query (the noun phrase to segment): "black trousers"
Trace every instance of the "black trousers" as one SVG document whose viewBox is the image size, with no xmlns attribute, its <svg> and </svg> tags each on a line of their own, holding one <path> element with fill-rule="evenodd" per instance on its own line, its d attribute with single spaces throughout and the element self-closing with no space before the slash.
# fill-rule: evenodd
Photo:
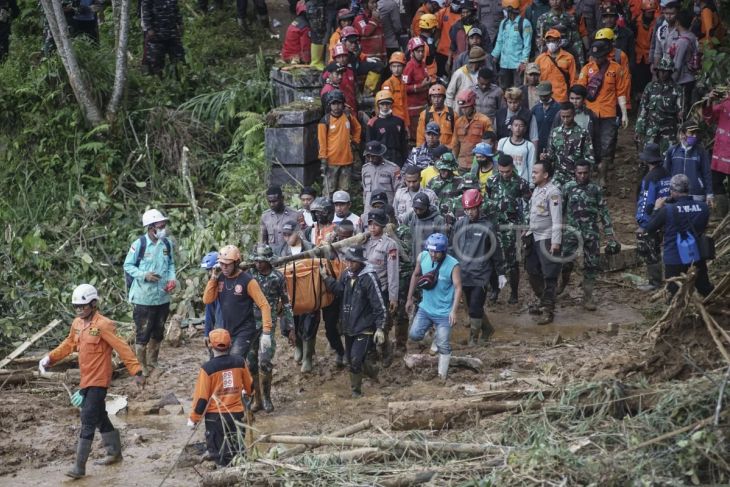
<svg viewBox="0 0 730 487">
<path fill-rule="evenodd" d="M 551 243 L 550 239 L 542 240 L 535 242 L 531 236 L 528 244 L 526 250 L 525 268 L 529 276 L 532 287 L 542 306 L 550 310 L 554 310 L 557 281 L 560 274 L 562 266 L 550 252 Z"/>
<path fill-rule="evenodd" d="M 340 310 L 340 299 L 336 299 L 333 303 L 326 307 L 322 308 L 322 316 L 325 326 L 326 337 L 332 349 L 339 355 L 344 355 L 345 352 L 340 335 L 338 325 Z"/>
<path fill-rule="evenodd" d="M 256 328 L 256 322 L 252 321 L 244 325 L 241 329 L 231 336 L 232 345 L 231 345 L 230 354 L 240 356 L 246 359 L 253 343 L 257 341 L 257 339 L 261 332 L 261 330 Z"/>
<path fill-rule="evenodd" d="M 133 315 L 136 331 L 136 344 L 142 345 L 146 345 L 150 339 L 154 339 L 158 341 L 162 341 L 164 337 L 164 325 L 169 314 L 170 303 L 165 303 L 160 305 L 134 305 Z"/>
<path fill-rule="evenodd" d="M 697 275 L 695 283 L 695 287 L 702 296 L 706 296 L 710 294 L 715 287 L 710 283 L 707 268 L 706 261 L 700 261 L 695 264 L 697 269 Z M 664 271 L 665 279 L 675 277 L 687 272 L 690 266 L 688 265 L 676 265 L 664 264 Z M 677 292 L 679 288 L 677 284 L 673 282 L 667 284 L 667 289 L 672 296 Z"/>
<path fill-rule="evenodd" d="M 98 24 L 96 20 L 89 21 L 85 20 L 74 20 L 71 25 L 72 37 L 78 37 L 84 35 L 91 39 L 94 43 L 98 43 L 99 39 L 99 35 Z"/>
<path fill-rule="evenodd" d="M 151 74 L 160 74 L 165 66 L 166 58 L 169 57 L 170 63 L 184 62 L 185 54 L 181 38 L 176 36 L 163 38 L 157 35 L 151 38 L 148 34 L 145 39 L 145 45 L 144 50 L 145 62 Z"/>
<path fill-rule="evenodd" d="M 84 397 L 80 414 L 81 418 L 81 430 L 79 435 L 81 439 L 93 440 L 96 428 L 102 433 L 113 432 L 114 428 L 109 418 L 105 408 L 105 399 L 107 392 L 107 388 L 92 386 L 82 390 L 81 393 Z"/>
<path fill-rule="evenodd" d="M 239 430 L 234 421 L 242 422 L 244 417 L 244 412 L 224 413 L 217 413 L 206 413 L 205 418 L 205 434 L 207 450 L 211 457 L 218 465 L 227 466 L 235 456 L 245 451 L 245 446 L 244 439 L 245 433 L 243 429 Z"/>
<path fill-rule="evenodd" d="M 297 339 L 305 341 L 311 339 L 315 339 L 318 331 L 319 323 L 319 313 L 306 313 L 308 314 L 296 315 L 294 317 L 294 323 Z"/>
<path fill-rule="evenodd" d="M 484 306 L 487 296 L 486 285 L 482 286 L 462 286 L 468 310 L 468 314 L 470 318 L 481 319 L 484 315 Z"/>
<path fill-rule="evenodd" d="M 354 374 L 362 373 L 365 361 L 367 360 L 367 356 L 374 348 L 373 336 L 368 334 L 360 334 L 358 335 L 346 335 L 345 339 L 346 355 L 349 359 L 350 367 L 350 371 Z"/>
</svg>

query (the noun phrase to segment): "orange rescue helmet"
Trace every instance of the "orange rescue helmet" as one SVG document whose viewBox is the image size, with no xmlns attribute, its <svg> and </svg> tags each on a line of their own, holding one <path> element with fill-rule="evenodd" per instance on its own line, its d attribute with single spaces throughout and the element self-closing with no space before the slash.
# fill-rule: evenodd
<svg viewBox="0 0 730 487">
<path fill-rule="evenodd" d="M 219 255 L 218 262 L 225 264 L 230 264 L 241 260 L 241 255 L 239 250 L 237 246 L 231 245 L 226 245 L 220 250 Z"/>
</svg>

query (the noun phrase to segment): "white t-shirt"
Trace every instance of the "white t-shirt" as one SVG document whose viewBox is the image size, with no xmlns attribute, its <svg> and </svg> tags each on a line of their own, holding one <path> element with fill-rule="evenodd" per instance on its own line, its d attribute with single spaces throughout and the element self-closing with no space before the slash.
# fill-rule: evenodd
<svg viewBox="0 0 730 487">
<path fill-rule="evenodd" d="M 498 141 L 497 149 L 505 154 L 509 155 L 513 158 L 514 166 L 519 176 L 529 182 L 532 180 L 531 177 L 532 168 L 536 160 L 536 149 L 533 143 L 527 139 L 523 139 L 523 143 L 515 144 L 511 142 L 510 137 L 505 137 Z"/>
<path fill-rule="evenodd" d="M 336 214 L 333 219 L 333 223 L 337 224 L 344 219 L 349 220 L 353 223 L 354 227 L 354 233 L 362 233 L 363 230 L 361 222 L 361 218 L 357 215 L 351 212 L 347 217 L 343 218 L 339 217 Z"/>
</svg>

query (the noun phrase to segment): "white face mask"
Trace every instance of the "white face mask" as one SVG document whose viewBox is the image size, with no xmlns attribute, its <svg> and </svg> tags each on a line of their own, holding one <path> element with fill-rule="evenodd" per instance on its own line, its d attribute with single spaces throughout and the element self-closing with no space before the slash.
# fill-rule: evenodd
<svg viewBox="0 0 730 487">
<path fill-rule="evenodd" d="M 391 114 L 392 112 L 392 108 L 386 108 L 382 107 L 380 108 L 379 109 L 379 113 L 381 117 L 385 117 Z"/>
<path fill-rule="evenodd" d="M 549 42 L 548 44 L 547 42 L 547 47 L 550 53 L 554 53 L 558 50 L 559 44 L 555 42 Z"/>
<path fill-rule="evenodd" d="M 508 18 L 509 14 L 508 10 L 506 9 L 504 9 L 502 10 L 504 18 Z"/>
<path fill-rule="evenodd" d="M 165 238 L 167 236 L 167 232 L 166 228 L 161 228 L 163 229 L 156 229 L 155 234 L 155 235 L 158 240 L 161 239 Z"/>
</svg>

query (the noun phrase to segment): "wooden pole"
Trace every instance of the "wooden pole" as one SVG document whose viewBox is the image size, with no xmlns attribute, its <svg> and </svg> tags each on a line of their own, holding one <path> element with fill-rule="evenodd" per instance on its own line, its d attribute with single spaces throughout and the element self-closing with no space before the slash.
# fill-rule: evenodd
<svg viewBox="0 0 730 487">
<path fill-rule="evenodd" d="M 477 422 L 480 417 L 492 415 L 510 411 L 517 411 L 523 408 L 534 409 L 543 406 L 538 402 L 528 405 L 518 401 L 494 401 L 479 399 L 455 399 L 453 400 L 441 400 L 392 402 L 388 403 L 388 418 L 390 427 L 393 431 L 416 430 L 440 430 L 445 428 Z"/>
<path fill-rule="evenodd" d="M 330 434 L 329 436 L 336 437 L 345 437 L 363 431 L 372 427 L 372 421 L 368 419 L 358 423 L 336 431 Z M 309 450 L 316 447 L 304 445 L 300 445 L 285 451 L 278 455 L 277 459 L 281 460 L 304 453 Z"/>
<path fill-rule="evenodd" d="M 34 343 L 61 323 L 61 320 L 54 320 L 32 336 L 32 337 L 24 342 L 0 362 L 0 369 L 4 368 L 9 363 L 19 356 Z"/>
</svg>

